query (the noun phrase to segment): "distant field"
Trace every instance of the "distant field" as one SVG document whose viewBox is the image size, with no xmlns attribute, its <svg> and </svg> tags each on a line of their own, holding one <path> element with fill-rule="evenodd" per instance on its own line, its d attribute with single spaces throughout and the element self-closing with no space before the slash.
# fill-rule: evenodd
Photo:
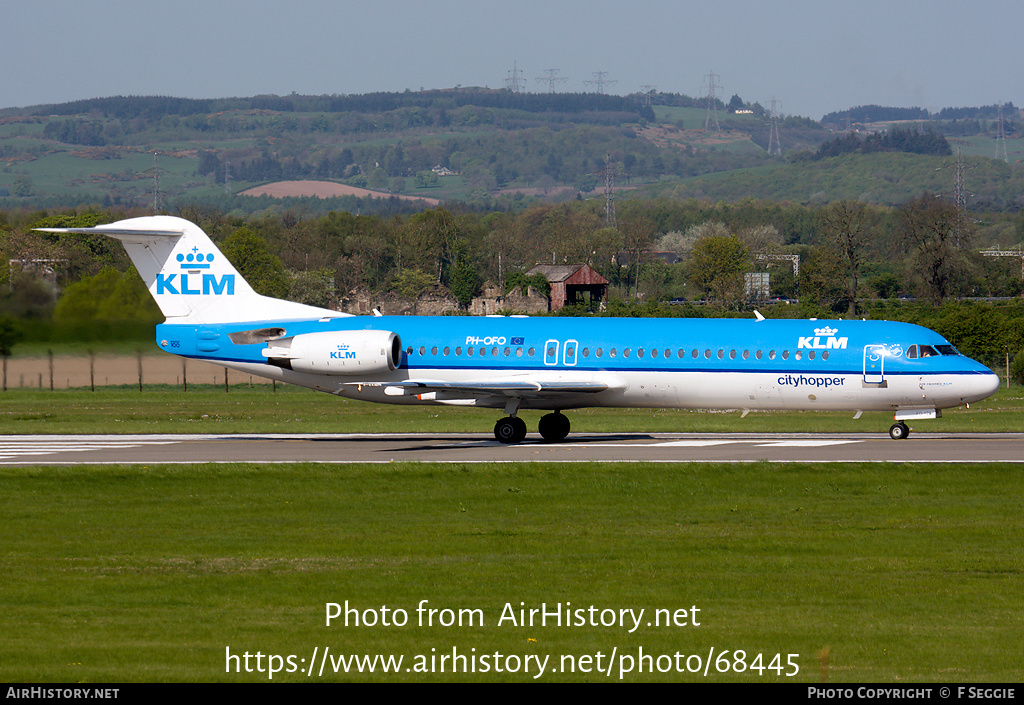
<svg viewBox="0 0 1024 705">
<path fill-rule="evenodd" d="M 240 195 L 261 196 L 265 195 L 276 198 L 300 196 L 312 196 L 322 198 L 345 196 L 384 198 L 394 197 L 405 200 L 416 201 L 421 200 L 435 207 L 440 204 L 440 200 L 411 196 L 402 195 L 354 187 L 336 182 L 302 180 L 298 181 L 284 181 L 267 184 L 242 191 Z"/>
</svg>

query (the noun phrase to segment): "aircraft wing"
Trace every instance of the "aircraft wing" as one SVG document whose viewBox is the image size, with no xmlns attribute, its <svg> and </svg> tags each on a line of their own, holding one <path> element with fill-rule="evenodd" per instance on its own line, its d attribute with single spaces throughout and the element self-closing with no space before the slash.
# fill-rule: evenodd
<svg viewBox="0 0 1024 705">
<path fill-rule="evenodd" d="M 464 393 L 468 396 L 544 397 L 559 395 L 599 393 L 610 388 L 610 384 L 593 381 L 546 381 L 522 379 L 524 380 L 503 380 L 472 382 L 452 382 L 429 380 L 409 380 L 398 382 L 381 383 L 387 395 L 420 394 L 430 392 Z"/>
</svg>

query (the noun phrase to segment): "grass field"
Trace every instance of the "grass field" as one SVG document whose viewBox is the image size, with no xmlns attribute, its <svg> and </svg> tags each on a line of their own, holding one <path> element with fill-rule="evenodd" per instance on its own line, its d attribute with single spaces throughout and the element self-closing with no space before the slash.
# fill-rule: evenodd
<svg viewBox="0 0 1024 705">
<path fill-rule="evenodd" d="M 223 386 L 190 384 L 187 392 L 172 386 L 146 385 L 141 393 L 135 386 L 61 389 L 12 389 L 0 394 L 0 434 L 137 433 L 247 433 L 478 432 L 489 438 L 500 411 L 439 406 L 421 407 L 382 405 L 348 400 L 288 385 L 278 385 L 275 392 L 268 384 L 234 384 L 227 393 Z M 575 432 L 886 432 L 893 421 L 890 413 L 870 412 L 855 420 L 852 412 L 755 412 L 742 419 L 739 411 L 693 411 L 673 409 L 581 409 L 568 412 Z M 969 408 L 945 410 L 941 419 L 918 422 L 916 428 L 925 431 L 970 432 L 1010 432 L 1024 430 L 1024 390 L 1015 386 Z M 523 416 L 531 430 L 543 412 L 523 411 Z"/>
<path fill-rule="evenodd" d="M 247 681 L 290 681 L 555 681 L 1014 682 L 1020 679 L 1019 639 L 1024 622 L 1024 514 L 1021 465 L 785 464 L 596 464 L 107 466 L 0 468 L 0 605 L 0 682 Z M 369 406 L 294 389 L 238 388 L 180 391 L 164 388 L 9 392 L 0 396 L 0 427 L 5 433 L 452 430 L 488 432 L 497 412 Z M 886 415 L 755 414 L 595 410 L 572 415 L 579 430 L 814 430 L 820 425 L 886 430 Z M 936 430 L 1020 430 L 1021 389 L 1014 388 L 973 409 L 930 422 Z M 334 659 L 354 655 L 404 658 L 396 672 L 334 672 Z M 520 610 L 573 611 L 573 623 L 521 625 Z M 328 603 L 356 610 L 326 625 Z M 435 609 L 432 624 L 421 625 L 417 606 Z M 318 675 L 325 647 L 330 659 Z"/>
<path fill-rule="evenodd" d="M 0 638 L 0 681 L 269 681 L 270 654 L 283 656 L 273 680 L 533 680 L 538 668 L 525 657 L 548 658 L 543 680 L 617 681 L 628 656 L 650 655 L 668 673 L 624 673 L 623 680 L 861 682 L 1018 681 L 1024 598 L 1020 466 L 784 465 L 497 465 L 451 466 L 400 464 L 384 468 L 341 465 L 41 468 L 0 470 L 4 628 Z M 640 627 L 612 625 L 498 624 L 505 609 L 540 608 L 561 609 L 644 610 Z M 345 674 L 305 675 L 316 647 L 329 653 L 404 656 L 399 673 Z M 440 655 L 500 655 L 508 672 L 463 673 L 438 673 Z M 347 603 L 375 626 L 343 626 L 343 617 L 326 626 L 327 603 Z M 423 599 L 436 610 L 434 626 L 420 626 L 416 609 Z M 683 626 L 653 626 L 658 608 L 687 623 Z M 709 674 L 687 672 L 710 654 L 715 654 Z M 250 653 L 252 673 L 226 657 Z M 578 670 L 611 666 L 611 675 Z M 778 653 L 783 674 L 769 667 Z"/>
</svg>

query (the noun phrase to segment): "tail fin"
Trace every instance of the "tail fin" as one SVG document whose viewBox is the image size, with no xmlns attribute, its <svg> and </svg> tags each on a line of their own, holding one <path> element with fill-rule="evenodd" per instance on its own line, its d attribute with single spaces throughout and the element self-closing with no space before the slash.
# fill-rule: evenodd
<svg viewBox="0 0 1024 705">
<path fill-rule="evenodd" d="M 49 232 L 100 233 L 120 240 L 168 322 L 185 323 L 217 323 L 259 321 L 284 318 L 300 319 L 305 318 L 342 317 L 348 314 L 263 296 L 254 291 L 201 228 L 187 220 L 170 216 L 150 216 L 124 220 L 91 228 L 53 228 L 41 229 Z"/>
</svg>

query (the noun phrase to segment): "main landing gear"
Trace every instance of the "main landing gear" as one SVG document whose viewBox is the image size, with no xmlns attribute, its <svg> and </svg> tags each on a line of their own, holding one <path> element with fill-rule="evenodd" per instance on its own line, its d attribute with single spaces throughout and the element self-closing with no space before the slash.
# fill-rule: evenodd
<svg viewBox="0 0 1024 705">
<path fill-rule="evenodd" d="M 570 432 L 570 421 L 558 411 L 542 416 L 538 425 L 538 431 L 545 441 L 552 442 L 558 442 L 564 440 Z M 508 416 L 498 420 L 494 427 L 494 437 L 500 442 L 506 444 L 520 443 L 525 438 L 527 431 L 525 422 L 516 416 Z"/>
<path fill-rule="evenodd" d="M 906 424 L 901 421 L 894 424 L 890 427 L 889 432 L 890 437 L 894 440 L 901 440 L 907 438 L 910 432 L 910 428 Z"/>
</svg>

